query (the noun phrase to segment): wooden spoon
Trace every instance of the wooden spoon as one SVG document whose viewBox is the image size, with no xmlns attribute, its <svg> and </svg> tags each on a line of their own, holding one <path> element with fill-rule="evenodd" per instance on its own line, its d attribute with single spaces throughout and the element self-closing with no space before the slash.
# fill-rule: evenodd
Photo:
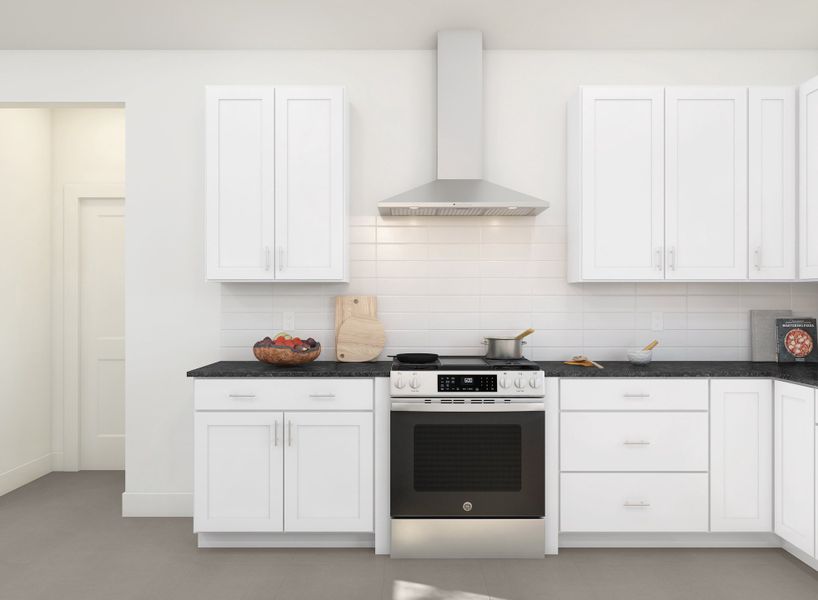
<svg viewBox="0 0 818 600">
<path fill-rule="evenodd" d="M 532 328 L 529 328 L 517 335 L 514 339 L 517 340 L 521 340 L 536 331 Z"/>
<path fill-rule="evenodd" d="M 658 340 L 654 340 L 651 342 L 642 349 L 644 351 L 649 351 L 656 347 L 659 343 Z"/>
</svg>

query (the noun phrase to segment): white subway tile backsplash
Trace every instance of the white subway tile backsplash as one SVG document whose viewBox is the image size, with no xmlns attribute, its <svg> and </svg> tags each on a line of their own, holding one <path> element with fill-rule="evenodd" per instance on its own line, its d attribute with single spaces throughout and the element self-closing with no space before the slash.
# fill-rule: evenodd
<svg viewBox="0 0 818 600">
<path fill-rule="evenodd" d="M 599 361 L 625 360 L 625 349 L 640 347 L 656 338 L 660 343 L 654 352 L 654 360 L 735 360 L 750 359 L 749 309 L 791 308 L 798 316 L 818 316 L 818 283 L 688 283 L 670 282 L 570 284 L 565 279 L 565 216 L 563 206 L 556 205 L 535 218 L 400 218 L 363 215 L 350 218 L 350 283 L 324 284 L 272 283 L 221 283 L 221 357 L 232 360 L 252 360 L 252 343 L 283 328 L 283 312 L 294 312 L 296 333 L 313 336 L 323 343 L 322 359 L 334 360 L 334 308 L 336 295 L 367 294 L 378 295 L 379 317 L 386 329 L 387 343 L 382 358 L 399 351 L 433 351 L 452 354 L 483 354 L 482 337 L 488 335 L 512 335 L 531 325 L 538 331 L 527 339 L 525 355 L 536 360 L 564 360 L 582 352 Z M 652 330 L 658 312 L 661 317 L 662 330 Z"/>
</svg>

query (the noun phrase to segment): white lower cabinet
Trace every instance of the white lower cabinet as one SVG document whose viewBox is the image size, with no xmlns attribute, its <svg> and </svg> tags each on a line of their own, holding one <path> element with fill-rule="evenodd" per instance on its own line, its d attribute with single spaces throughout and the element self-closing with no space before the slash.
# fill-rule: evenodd
<svg viewBox="0 0 818 600">
<path fill-rule="evenodd" d="M 194 532 L 228 531 L 233 532 L 276 532 L 283 530 L 283 442 L 281 438 L 283 412 L 248 412 L 236 413 L 214 412 L 199 412 L 195 414 L 194 487 Z"/>
<path fill-rule="evenodd" d="M 315 387 L 306 379 L 301 381 L 257 382 L 234 380 L 197 381 L 194 441 L 194 531 L 231 533 L 248 532 L 372 532 L 374 524 L 373 505 L 374 487 L 372 385 L 361 387 L 355 400 L 345 393 L 356 387 L 352 381 L 342 382 L 336 393 L 315 394 L 315 403 L 305 396 L 302 410 L 270 410 L 291 406 L 302 391 Z M 370 410 L 348 410 L 356 404 Z M 316 411 L 319 401 L 323 409 Z M 332 410 L 337 403 L 341 410 Z"/>
<path fill-rule="evenodd" d="M 815 554 L 815 465 L 815 390 L 810 387 L 783 382 L 775 382 L 775 533 L 794 546 L 811 555 Z"/>
<path fill-rule="evenodd" d="M 708 530 L 708 480 L 706 473 L 562 473 L 561 478 L 561 532 L 703 532 Z"/>
<path fill-rule="evenodd" d="M 773 436 L 772 383 L 764 378 L 741 380 L 711 380 L 710 427 L 710 490 L 711 530 L 722 532 L 768 532 L 772 530 L 773 468 Z"/>
<path fill-rule="evenodd" d="M 339 531 L 362 532 L 373 531 L 373 426 L 371 413 L 339 413 L 305 412 L 286 414 L 287 442 L 285 454 L 284 482 L 285 498 L 284 522 L 286 531 Z"/>
</svg>

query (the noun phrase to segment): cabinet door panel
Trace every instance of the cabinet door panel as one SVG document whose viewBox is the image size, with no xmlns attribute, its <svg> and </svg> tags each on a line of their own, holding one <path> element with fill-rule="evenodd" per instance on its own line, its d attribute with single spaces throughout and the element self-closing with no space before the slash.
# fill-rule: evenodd
<svg viewBox="0 0 818 600">
<path fill-rule="evenodd" d="M 294 413 L 286 413 L 287 441 L 285 464 L 285 531 L 322 531 L 327 532 L 350 531 L 368 532 L 373 530 L 373 430 L 371 413 Z"/>
<path fill-rule="evenodd" d="M 210 280 L 257 280 L 272 279 L 271 248 L 274 231 L 273 180 L 273 139 L 274 135 L 273 110 L 273 88 L 261 86 L 219 86 L 207 88 L 207 275 Z"/>
<path fill-rule="evenodd" d="M 197 412 L 195 416 L 195 436 L 194 531 L 242 532 L 247 531 L 282 531 L 283 519 L 283 442 L 281 438 L 283 413 L 272 412 L 242 413 Z"/>
<path fill-rule="evenodd" d="M 285 280 L 344 279 L 346 257 L 344 249 L 345 222 L 344 123 L 343 92 L 341 88 L 301 88 L 279 87 L 276 91 L 276 278 Z"/>
<path fill-rule="evenodd" d="M 747 88 L 704 88 L 666 88 L 666 237 L 668 279 L 745 279 L 747 275 Z"/>
<path fill-rule="evenodd" d="M 663 279 L 662 259 L 664 210 L 663 197 L 663 88 L 641 87 L 590 87 L 582 89 L 582 161 L 582 279 Z"/>
<path fill-rule="evenodd" d="M 767 380 L 712 380 L 711 385 L 710 437 L 711 463 L 710 469 L 711 531 L 751 531 L 768 532 L 772 530 L 772 469 L 773 465 L 772 384 Z"/>
<path fill-rule="evenodd" d="M 818 220 L 818 76 L 803 84 L 800 89 L 799 102 L 799 188 L 800 232 L 799 275 L 801 279 L 818 279 Z"/>
<path fill-rule="evenodd" d="M 748 133 L 749 153 L 749 241 L 750 279 L 795 279 L 795 273 L 795 112 L 795 92 L 791 87 L 776 88 L 749 88 L 749 129 Z"/>
<path fill-rule="evenodd" d="M 812 388 L 783 382 L 775 382 L 775 533 L 805 552 L 812 554 L 814 550 L 815 524 L 814 520 L 815 466 L 815 425 L 815 392 Z"/>
</svg>

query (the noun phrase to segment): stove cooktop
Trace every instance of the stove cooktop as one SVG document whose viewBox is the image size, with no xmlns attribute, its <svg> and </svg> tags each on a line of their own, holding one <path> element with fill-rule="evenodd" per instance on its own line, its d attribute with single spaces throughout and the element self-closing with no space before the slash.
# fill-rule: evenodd
<svg viewBox="0 0 818 600">
<path fill-rule="evenodd" d="M 429 363 L 405 363 L 394 358 L 391 369 L 395 371 L 407 370 L 411 371 L 432 370 L 459 371 L 491 370 L 506 371 L 523 371 L 540 370 L 539 365 L 527 359 L 506 360 L 490 359 L 480 356 L 440 356 L 436 361 Z"/>
</svg>

